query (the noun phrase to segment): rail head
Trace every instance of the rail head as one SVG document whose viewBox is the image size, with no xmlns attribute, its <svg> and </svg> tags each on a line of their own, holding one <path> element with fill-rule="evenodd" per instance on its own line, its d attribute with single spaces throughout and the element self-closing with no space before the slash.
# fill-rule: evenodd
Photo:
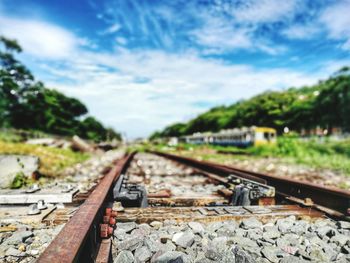
<svg viewBox="0 0 350 263">
<path fill-rule="evenodd" d="M 42 263 L 60 263 L 83 262 L 94 262 L 94 258 L 97 254 L 98 244 L 101 241 L 99 237 L 99 224 L 102 220 L 103 215 L 103 211 L 106 207 L 106 201 L 111 192 L 112 186 L 115 179 L 119 177 L 133 157 L 134 153 L 132 153 L 117 161 L 115 165 L 107 175 L 105 175 L 98 185 L 84 203 L 79 208 L 73 216 L 67 223 L 60 232 L 45 250 L 39 258 L 37 262 Z"/>
<path fill-rule="evenodd" d="M 258 182 L 262 180 L 269 185 L 275 187 L 276 191 L 284 196 L 295 197 L 301 200 L 309 197 L 315 203 L 314 207 L 317 209 L 320 207 L 324 207 L 333 212 L 328 215 L 335 214 L 342 215 L 343 219 L 348 219 L 350 215 L 350 191 L 335 188 L 331 188 L 307 182 L 303 182 L 298 180 L 294 180 L 290 178 L 283 177 L 267 174 L 258 173 L 245 170 L 230 166 L 213 163 L 205 161 L 199 161 L 191 158 L 160 152 L 154 151 L 151 153 L 184 163 L 193 167 L 200 168 L 198 167 L 205 168 L 216 169 L 228 172 Z"/>
</svg>

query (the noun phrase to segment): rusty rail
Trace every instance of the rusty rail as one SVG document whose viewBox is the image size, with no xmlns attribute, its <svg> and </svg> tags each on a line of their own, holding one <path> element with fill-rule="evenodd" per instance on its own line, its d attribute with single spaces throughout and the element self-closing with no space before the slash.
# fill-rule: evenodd
<svg viewBox="0 0 350 263">
<path fill-rule="evenodd" d="M 200 169 L 204 170 L 208 172 L 223 176 L 226 176 L 230 174 L 234 174 L 240 177 L 257 182 L 262 183 L 260 184 L 265 184 L 268 182 L 264 179 L 247 173 L 240 172 L 238 171 L 234 173 L 233 173 L 231 168 L 204 161 L 199 161 L 191 158 L 183 157 L 176 155 L 169 154 L 161 152 L 153 151 L 149 152 L 184 164 Z"/>
<path fill-rule="evenodd" d="M 82 262 L 86 263 L 95 262 L 98 254 L 100 258 L 101 252 L 98 251 L 100 247 L 105 248 L 107 245 L 101 242 L 99 225 L 102 221 L 111 193 L 113 183 L 120 175 L 124 171 L 134 155 L 134 153 L 126 156 L 118 161 L 111 171 L 105 176 L 84 203 L 80 206 L 78 210 L 68 222 L 39 258 L 37 262 L 42 263 L 61 263 Z"/>
<path fill-rule="evenodd" d="M 194 159 L 166 153 L 153 151 L 153 153 L 167 158 L 205 171 L 219 173 L 224 176 L 230 174 L 234 174 L 241 177 L 260 182 L 262 180 L 269 185 L 274 186 L 278 195 L 285 197 L 294 197 L 300 201 L 299 204 L 302 204 L 302 200 L 306 198 L 311 198 L 314 203 L 314 207 L 332 216 L 350 217 L 350 191 L 343 190 L 335 188 L 330 188 L 307 182 L 302 182 L 288 178 L 253 172 L 229 166 L 217 164 L 205 161 L 199 161 Z"/>
</svg>

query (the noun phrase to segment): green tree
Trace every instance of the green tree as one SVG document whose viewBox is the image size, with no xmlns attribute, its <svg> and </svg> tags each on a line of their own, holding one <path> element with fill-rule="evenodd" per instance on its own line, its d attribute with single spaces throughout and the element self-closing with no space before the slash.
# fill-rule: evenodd
<svg viewBox="0 0 350 263">
<path fill-rule="evenodd" d="M 37 130 L 60 135 L 66 135 L 70 136 L 76 134 L 88 139 L 97 140 L 104 140 L 108 137 L 119 139 L 122 137 L 111 128 L 105 128 L 99 121 L 92 117 L 86 117 L 88 110 L 84 104 L 75 98 L 68 97 L 56 90 L 46 88 L 42 82 L 35 81 L 33 76 L 25 66 L 15 59 L 14 54 L 23 51 L 15 40 L 11 40 L 4 37 L 0 37 L 1 48 L 0 55 L 0 127 L 11 127 L 25 129 Z M 84 121 L 79 120 L 85 115 Z"/>
</svg>

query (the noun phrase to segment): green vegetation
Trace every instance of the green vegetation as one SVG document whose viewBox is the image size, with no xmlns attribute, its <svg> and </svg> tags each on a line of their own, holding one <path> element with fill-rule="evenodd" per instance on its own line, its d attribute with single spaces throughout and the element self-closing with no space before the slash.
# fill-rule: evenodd
<svg viewBox="0 0 350 263">
<path fill-rule="evenodd" d="M 310 87 L 293 88 L 283 91 L 267 91 L 250 99 L 240 101 L 229 106 L 224 106 L 216 107 L 202 114 L 186 123 L 179 123 L 166 127 L 163 131 L 154 133 L 151 137 L 151 139 L 162 137 L 180 136 L 196 132 L 213 131 L 217 131 L 221 129 L 254 125 L 259 126 L 266 126 L 276 128 L 279 133 L 282 133 L 284 127 L 289 127 L 290 130 L 299 131 L 302 129 L 311 129 L 319 126 L 330 130 L 335 127 L 341 128 L 345 131 L 350 131 L 350 67 L 344 67 L 328 79 Z"/>
<path fill-rule="evenodd" d="M 335 141 L 328 138 L 316 138 L 305 140 L 296 137 L 286 136 L 280 136 L 275 145 L 264 145 L 251 147 L 243 149 L 230 146 L 226 147 L 207 145 L 201 145 L 179 144 L 176 148 L 161 144 L 147 147 L 159 151 L 176 152 L 178 154 L 190 157 L 194 157 L 215 162 L 224 163 L 233 159 L 243 160 L 248 159 L 264 158 L 268 157 L 277 158 L 283 163 L 300 164 L 319 169 L 329 169 L 334 170 L 346 175 L 350 176 L 350 139 Z"/>
<path fill-rule="evenodd" d="M 16 175 L 11 185 L 11 189 L 16 189 L 20 188 L 25 185 L 29 184 L 27 177 L 21 172 L 17 174 Z"/>
<path fill-rule="evenodd" d="M 77 99 L 66 96 L 56 90 L 45 87 L 43 83 L 35 80 L 32 74 L 22 63 L 15 59 L 14 54 L 23 51 L 16 41 L 0 37 L 0 127 L 40 131 L 47 133 L 68 136 L 77 135 L 90 140 L 98 141 L 115 138 L 120 140 L 121 136 L 112 129 L 106 128 L 97 120 L 90 116 L 86 116 L 88 111 L 85 105 Z"/>
<path fill-rule="evenodd" d="M 294 163 L 303 164 L 317 168 L 337 170 L 345 174 L 350 175 L 350 140 L 332 141 L 327 139 L 320 142 L 319 139 L 313 139 L 305 141 L 297 138 L 280 137 L 276 145 L 263 145 L 261 146 L 248 148 L 247 151 L 254 156 L 267 157 L 278 157 Z"/>
<path fill-rule="evenodd" d="M 61 149 L 42 146 L 33 145 L 15 142 L 5 142 L 0 140 L 0 154 L 15 154 L 32 155 L 40 157 L 40 167 L 39 172 L 44 175 L 50 177 L 54 177 L 59 175 L 65 168 L 73 165 L 79 162 L 84 161 L 90 157 L 87 153 L 74 152 L 68 149 Z M 13 187 L 15 187 L 21 183 L 21 178 L 19 175 Z"/>
</svg>

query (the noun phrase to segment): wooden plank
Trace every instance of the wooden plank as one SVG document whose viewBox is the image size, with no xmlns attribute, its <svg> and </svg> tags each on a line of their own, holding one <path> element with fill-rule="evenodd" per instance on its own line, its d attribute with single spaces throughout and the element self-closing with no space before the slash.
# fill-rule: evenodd
<svg viewBox="0 0 350 263">
<path fill-rule="evenodd" d="M 287 205 L 283 206 L 266 206 L 264 212 L 259 206 L 241 207 L 233 207 L 228 206 L 220 207 L 220 214 L 212 212 L 216 211 L 202 207 L 193 208 L 185 207 L 169 207 L 155 208 L 157 207 L 149 208 L 126 208 L 124 213 L 119 213 L 117 217 L 117 221 L 122 222 L 135 221 L 138 223 L 149 223 L 155 220 L 159 221 L 170 220 L 175 220 L 181 222 L 196 221 L 205 222 L 209 222 L 229 220 L 239 220 L 254 216 L 264 222 L 273 219 L 281 218 L 294 215 L 298 218 L 315 218 L 323 216 L 323 214 L 315 210 L 307 208 L 303 208 L 295 205 Z"/>
<path fill-rule="evenodd" d="M 0 206 L 0 223 L 4 223 L 6 224 L 13 223 L 17 222 L 25 224 L 38 223 L 42 222 L 44 218 L 50 214 L 50 213 L 56 209 L 56 207 L 55 206 L 51 206 L 44 210 L 41 210 L 41 213 L 36 215 L 27 215 L 27 212 L 29 208 L 28 206 Z"/>
<path fill-rule="evenodd" d="M 78 192 L 78 188 L 68 193 L 62 193 L 60 189 L 50 189 L 46 190 L 41 190 L 37 192 L 33 193 L 23 193 L 23 190 L 0 190 L 0 204 L 29 204 L 36 203 L 40 200 L 44 200 L 46 204 L 47 203 L 71 203 L 73 200 L 73 195 Z"/>
</svg>

